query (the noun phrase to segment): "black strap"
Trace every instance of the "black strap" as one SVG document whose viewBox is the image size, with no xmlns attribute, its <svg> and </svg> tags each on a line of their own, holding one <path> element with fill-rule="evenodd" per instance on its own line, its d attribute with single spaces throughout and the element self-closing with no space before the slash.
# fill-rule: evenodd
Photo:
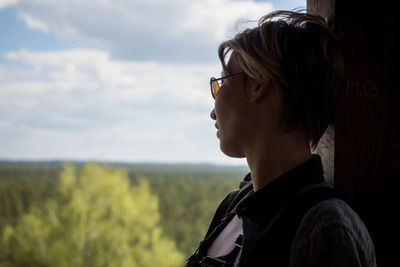
<svg viewBox="0 0 400 267">
<path fill-rule="evenodd" d="M 202 267 L 231 267 L 236 259 L 242 247 L 243 237 L 242 233 L 236 239 L 234 248 L 227 254 L 223 256 L 217 257 L 215 257 L 207 256 L 202 259 L 200 263 Z"/>
</svg>

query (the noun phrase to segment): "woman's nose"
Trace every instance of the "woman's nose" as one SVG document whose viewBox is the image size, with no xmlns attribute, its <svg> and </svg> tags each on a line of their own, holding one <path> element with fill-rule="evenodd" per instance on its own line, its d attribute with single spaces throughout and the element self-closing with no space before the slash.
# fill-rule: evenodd
<svg viewBox="0 0 400 267">
<path fill-rule="evenodd" d="M 210 116 L 213 120 L 217 120 L 216 119 L 215 109 L 213 109 L 210 114 Z"/>
</svg>

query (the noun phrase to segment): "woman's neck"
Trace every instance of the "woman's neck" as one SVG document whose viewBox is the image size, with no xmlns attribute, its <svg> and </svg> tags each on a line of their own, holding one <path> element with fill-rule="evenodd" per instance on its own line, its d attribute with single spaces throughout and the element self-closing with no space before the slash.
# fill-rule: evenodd
<svg viewBox="0 0 400 267">
<path fill-rule="evenodd" d="M 312 157 L 309 144 L 299 135 L 294 133 L 293 134 L 284 136 L 274 142 L 265 142 L 265 139 L 257 144 L 254 144 L 254 149 L 249 151 L 246 156 L 249 168 L 251 172 L 254 191 L 258 190 L 265 185 L 271 182 L 276 178 L 282 175 L 295 167 L 308 160 Z"/>
</svg>

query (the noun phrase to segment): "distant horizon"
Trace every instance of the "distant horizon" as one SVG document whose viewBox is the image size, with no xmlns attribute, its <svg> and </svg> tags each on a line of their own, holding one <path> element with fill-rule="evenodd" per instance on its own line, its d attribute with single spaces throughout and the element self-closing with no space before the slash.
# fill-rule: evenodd
<svg viewBox="0 0 400 267">
<path fill-rule="evenodd" d="M 169 166 L 180 166 L 178 165 L 187 166 L 198 166 L 223 167 L 244 168 L 248 169 L 247 164 L 232 164 L 224 162 L 223 163 L 219 162 L 183 161 L 136 161 L 114 160 L 88 159 L 27 159 L 16 159 L 4 158 L 0 157 L 0 163 L 37 163 L 41 164 L 52 163 L 86 163 L 90 162 L 111 164 L 132 165 L 146 165 Z"/>
</svg>

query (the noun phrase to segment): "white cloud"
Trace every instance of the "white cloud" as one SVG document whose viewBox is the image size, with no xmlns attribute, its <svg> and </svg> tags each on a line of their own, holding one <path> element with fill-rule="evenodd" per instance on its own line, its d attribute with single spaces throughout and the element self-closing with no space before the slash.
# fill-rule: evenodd
<svg viewBox="0 0 400 267">
<path fill-rule="evenodd" d="M 28 27 L 33 29 L 37 29 L 43 32 L 48 33 L 49 31 L 49 29 L 47 25 L 42 21 L 26 13 L 23 13 L 19 15 L 19 18 L 25 21 Z"/>
<path fill-rule="evenodd" d="M 67 0 L 63 1 L 45 0 L 26 0 L 16 3 L 19 16 L 29 27 L 54 34 L 65 40 L 71 41 L 83 47 L 109 50 L 115 57 L 141 60 L 186 61 L 202 61 L 214 59 L 216 54 L 215 50 L 219 42 L 234 34 L 234 22 L 239 19 L 248 19 L 257 20 L 263 15 L 273 10 L 272 4 L 265 2 L 255 2 L 247 0 L 168 0 L 149 0 L 145 1 L 139 0 L 100 1 L 96 0 Z"/>
<path fill-rule="evenodd" d="M 219 150 L 213 123 L 209 117 L 213 104 L 208 85 L 209 76 L 219 72 L 219 64 L 182 64 L 124 61 L 112 59 L 107 52 L 99 50 L 76 49 L 56 52 L 36 52 L 24 50 L 15 51 L 5 54 L 6 64 L 0 65 L 0 149 L 0 158 L 59 158 L 152 161 L 201 161 L 230 163 L 238 161 L 227 159 Z"/>
<path fill-rule="evenodd" d="M 14 5 L 18 3 L 18 0 L 0 0 L 0 9 L 5 8 L 9 6 L 10 6 Z"/>
<path fill-rule="evenodd" d="M 78 49 L 58 52 L 32 52 L 23 50 L 6 53 L 5 58 L 11 63 L 9 67 L 15 75 L 10 79 L 6 72 L 6 67 L 2 65 L 2 92 L 21 97 L 25 96 L 38 98 L 43 97 L 49 98 L 50 93 L 54 99 L 57 95 L 61 101 L 69 97 L 83 96 L 76 105 L 83 106 L 85 101 L 98 102 L 107 107 L 120 108 L 114 104 L 132 105 L 137 107 L 157 109 L 157 107 L 170 106 L 176 109 L 184 106 L 194 110 L 204 109 L 210 104 L 207 83 L 210 71 L 218 70 L 218 65 L 196 64 L 172 64 L 152 62 L 135 62 L 112 60 L 106 52 L 98 50 L 85 50 Z"/>
</svg>

